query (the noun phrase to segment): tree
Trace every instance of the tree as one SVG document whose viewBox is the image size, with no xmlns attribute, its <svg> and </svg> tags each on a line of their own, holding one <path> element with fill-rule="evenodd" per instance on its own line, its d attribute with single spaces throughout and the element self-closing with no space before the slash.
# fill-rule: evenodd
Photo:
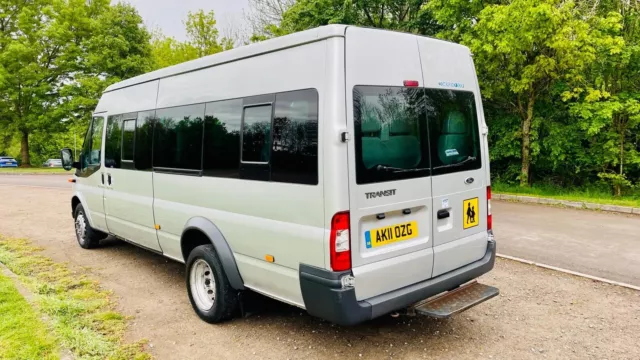
<svg viewBox="0 0 640 360">
<path fill-rule="evenodd" d="M 3 30 L 0 36 L 0 122 L 5 131 L 19 134 L 21 143 L 21 166 L 30 166 L 30 136 L 35 133 L 50 134 L 64 129 L 65 125 L 61 120 L 86 119 L 95 106 L 100 93 L 109 83 L 144 72 L 148 68 L 143 60 L 148 56 L 148 37 L 141 26 L 141 19 L 129 5 L 110 6 L 108 0 L 83 1 L 77 0 L 44 1 L 2 0 L 3 15 L 0 19 L 0 26 Z"/>
<path fill-rule="evenodd" d="M 195 48 L 199 57 L 210 55 L 227 50 L 232 49 L 234 44 L 230 39 L 224 37 L 219 40 L 219 32 L 216 26 L 217 22 L 213 10 L 206 14 L 202 9 L 194 13 L 189 12 L 186 21 L 184 22 L 186 29 L 189 44 Z"/>
<path fill-rule="evenodd" d="M 179 41 L 174 38 L 164 36 L 160 31 L 154 31 L 152 35 L 151 46 L 152 57 L 154 61 L 153 69 L 158 69 L 174 65 L 199 58 L 198 50 L 189 43 Z"/>
<path fill-rule="evenodd" d="M 598 36 L 597 51 L 597 61 L 590 63 L 587 80 L 563 94 L 565 100 L 570 102 L 571 114 L 578 119 L 581 129 L 591 137 L 597 137 L 601 140 L 597 146 L 603 157 L 599 177 L 613 185 L 614 193 L 618 196 L 622 195 L 622 189 L 632 185 L 625 172 L 625 165 L 640 165 L 640 148 L 632 142 L 637 140 L 637 135 L 640 130 L 640 1 L 611 1 L 601 3 L 592 10 L 592 18 L 589 20 L 602 36 Z"/>
<path fill-rule="evenodd" d="M 277 23 L 272 23 L 264 27 L 262 32 L 254 36 L 252 40 L 256 41 L 329 24 L 349 24 L 411 32 L 426 35 L 435 35 L 440 28 L 433 18 L 430 12 L 422 9 L 428 0 L 298 0 L 282 14 L 282 19 Z"/>
<path fill-rule="evenodd" d="M 153 61 L 153 68 L 158 69 L 196 59 L 205 56 L 221 52 L 233 48 L 233 39 L 225 37 L 220 39 L 214 12 L 205 13 L 202 9 L 194 13 L 189 12 L 187 18 L 184 23 L 188 38 L 187 41 L 179 41 L 172 37 L 165 36 L 159 29 L 152 32 L 151 41 L 151 49 Z"/>
<path fill-rule="evenodd" d="M 468 32 L 460 35 L 464 44 L 468 45 L 474 54 L 484 97 L 494 102 L 501 103 L 502 107 L 517 115 L 520 120 L 521 159 L 520 182 L 523 187 L 530 184 L 530 171 L 532 160 L 532 140 L 537 139 L 537 130 L 535 126 L 537 101 L 549 96 L 551 87 L 558 82 L 576 83 L 584 80 L 583 71 L 587 65 L 594 61 L 596 55 L 594 43 L 598 41 L 594 36 L 603 35 L 592 31 L 588 23 L 582 20 L 573 3 L 554 0 L 515 0 L 503 5 L 489 5 L 478 14 L 477 22 L 471 26 Z M 440 14 L 435 17 L 440 18 L 444 15 Z"/>
<path fill-rule="evenodd" d="M 274 37 L 273 30 L 279 26 L 285 13 L 290 7 L 294 5 L 295 0 L 249 0 L 249 10 L 244 16 L 249 25 L 253 40 L 264 39 Z"/>
</svg>

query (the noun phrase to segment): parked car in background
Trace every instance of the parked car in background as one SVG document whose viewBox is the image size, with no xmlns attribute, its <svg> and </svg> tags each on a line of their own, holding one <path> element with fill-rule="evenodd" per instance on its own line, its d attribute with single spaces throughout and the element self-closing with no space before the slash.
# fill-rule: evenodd
<svg viewBox="0 0 640 360">
<path fill-rule="evenodd" d="M 13 157 L 1 156 L 0 159 L 0 168 L 13 167 L 18 167 L 18 163 Z"/>
<path fill-rule="evenodd" d="M 62 161 L 59 159 L 48 159 L 47 161 L 43 163 L 43 167 L 61 168 L 62 166 Z"/>
</svg>

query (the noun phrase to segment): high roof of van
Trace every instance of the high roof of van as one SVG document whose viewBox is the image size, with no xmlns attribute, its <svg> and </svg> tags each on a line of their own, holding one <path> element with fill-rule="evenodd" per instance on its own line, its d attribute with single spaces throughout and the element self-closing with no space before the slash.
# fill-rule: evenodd
<svg viewBox="0 0 640 360">
<path fill-rule="evenodd" d="M 327 25 L 321 27 L 299 32 L 236 48 L 219 53 L 161 69 L 135 77 L 110 85 L 104 92 L 108 92 L 152 81 L 198 70 L 250 57 L 324 39 L 334 37 L 344 37 L 346 30 L 351 25 Z M 433 41 L 443 41 L 445 40 L 433 39 Z M 386 30 L 379 29 L 381 32 Z"/>
<path fill-rule="evenodd" d="M 110 85 L 104 92 L 108 92 L 135 85 L 151 81 L 197 70 L 253 56 L 320 40 L 332 37 L 344 37 L 345 31 L 348 25 L 328 25 L 280 37 L 275 38 L 222 52 L 158 70 L 125 80 L 115 84 Z"/>
</svg>

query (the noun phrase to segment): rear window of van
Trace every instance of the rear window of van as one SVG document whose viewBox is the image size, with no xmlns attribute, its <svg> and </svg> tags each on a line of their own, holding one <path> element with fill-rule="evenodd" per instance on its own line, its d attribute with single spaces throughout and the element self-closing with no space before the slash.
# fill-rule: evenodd
<svg viewBox="0 0 640 360">
<path fill-rule="evenodd" d="M 354 112 L 356 159 L 356 180 L 358 184 L 374 183 L 445 174 L 481 168 L 481 158 L 477 114 L 474 95 L 470 92 L 441 89 L 429 89 L 398 87 L 356 86 L 354 90 Z"/>
</svg>

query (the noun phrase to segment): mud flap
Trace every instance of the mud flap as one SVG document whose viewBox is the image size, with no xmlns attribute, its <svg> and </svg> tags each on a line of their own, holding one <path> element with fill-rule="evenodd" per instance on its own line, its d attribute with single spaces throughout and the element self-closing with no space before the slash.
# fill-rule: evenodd
<svg viewBox="0 0 640 360">
<path fill-rule="evenodd" d="M 409 313 L 414 313 L 442 319 L 451 317 L 453 315 L 464 311 L 496 296 L 499 294 L 499 289 L 487 285 L 481 284 L 474 280 L 453 290 L 449 291 L 428 299 L 413 306 L 406 311 Z"/>
</svg>

